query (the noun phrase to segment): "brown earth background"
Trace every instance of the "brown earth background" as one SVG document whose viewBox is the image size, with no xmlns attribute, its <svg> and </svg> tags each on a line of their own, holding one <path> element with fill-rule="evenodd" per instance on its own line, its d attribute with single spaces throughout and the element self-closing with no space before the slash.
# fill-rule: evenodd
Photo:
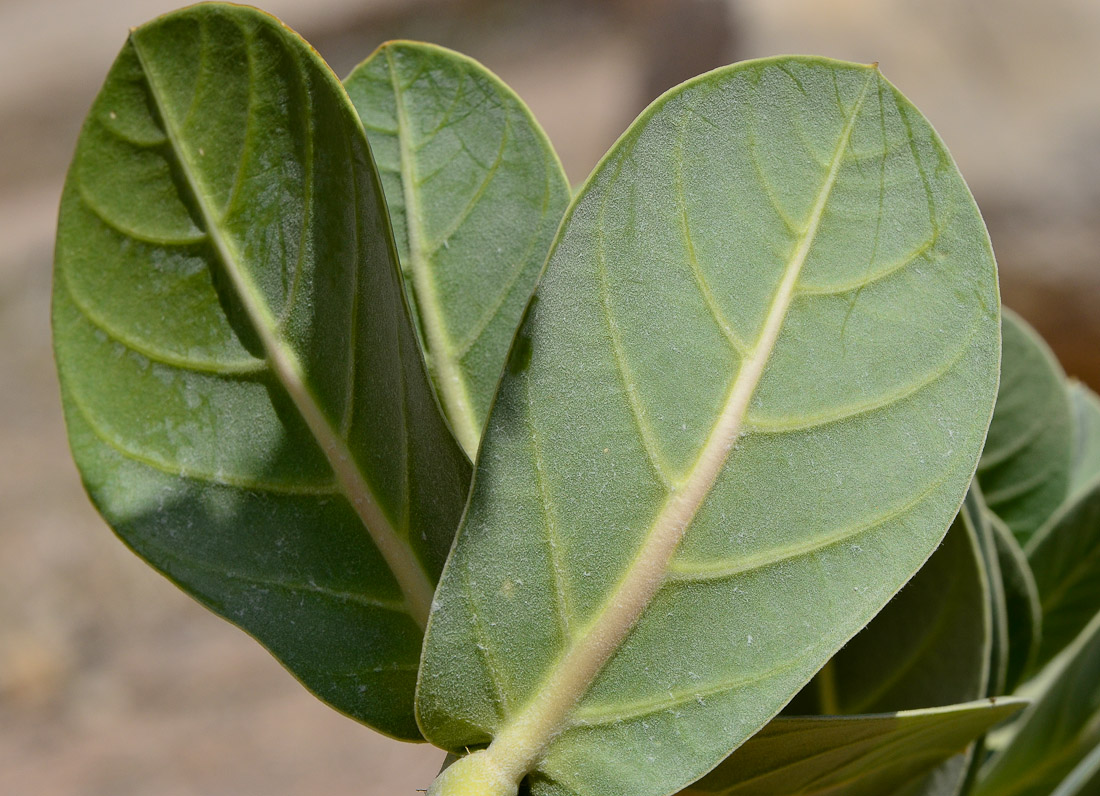
<svg viewBox="0 0 1100 796">
<path fill-rule="evenodd" d="M 50 351 L 48 305 L 57 199 L 82 118 L 129 28 L 173 7 L 161 0 L 0 0 L 0 794 L 107 796 L 271 796 L 409 794 L 429 783 L 443 755 L 435 749 L 390 741 L 337 714 L 311 697 L 256 643 L 192 602 L 124 549 L 90 507 L 68 454 Z M 863 62 L 874 61 L 926 113 L 946 140 L 984 211 L 999 259 L 1004 297 L 1047 336 L 1070 374 L 1099 386 L 1100 210 L 1100 3 L 1095 0 L 832 0 L 619 0 L 606 2 L 513 0 L 270 0 L 266 7 L 303 34 L 342 76 L 386 38 L 420 38 L 464 50 L 496 71 L 529 102 L 561 154 L 571 180 L 578 183 L 633 117 L 660 91 L 705 69 L 755 56 L 803 51 Z"/>
</svg>

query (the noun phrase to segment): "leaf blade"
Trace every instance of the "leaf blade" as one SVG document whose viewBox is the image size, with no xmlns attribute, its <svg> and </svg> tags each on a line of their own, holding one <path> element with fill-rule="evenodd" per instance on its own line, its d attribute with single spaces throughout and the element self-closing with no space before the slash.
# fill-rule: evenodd
<svg viewBox="0 0 1100 796">
<path fill-rule="evenodd" d="M 985 701 L 887 714 L 838 717 L 790 717 L 776 719 L 703 779 L 681 793 L 757 796 L 778 793 L 829 793 L 838 796 L 874 795 L 899 792 L 915 783 L 938 764 L 960 753 L 973 739 L 1026 705 L 1020 700 L 1002 699 L 993 704 Z"/>
<path fill-rule="evenodd" d="M 306 685 L 339 709 L 397 737 L 418 738 L 411 703 L 420 634 L 438 572 L 462 507 L 469 466 L 438 416 L 403 303 L 380 189 L 359 123 L 338 82 L 307 44 L 271 17 L 251 9 L 211 4 L 168 15 L 133 31 L 85 123 L 63 197 L 56 261 L 54 336 L 71 444 L 90 496 L 124 542 L 201 602 L 258 638 Z M 393 451 L 400 470 L 377 454 Z"/>
<path fill-rule="evenodd" d="M 974 792 L 975 796 L 1018 796 L 1047 794 L 1100 744 L 1100 725 L 1097 704 L 1097 672 L 1100 667 L 1100 615 L 1098 615 L 1075 640 L 1067 654 L 1056 662 L 1057 670 L 1044 691 L 1019 720 L 1019 728 L 1008 745 L 989 761 L 982 770 Z"/>
<path fill-rule="evenodd" d="M 992 407 L 998 339 L 991 259 L 968 194 L 952 168 L 930 172 L 922 158 L 948 160 L 930 128 L 873 69 L 809 58 L 750 62 L 713 73 L 667 93 L 621 138 L 573 201 L 518 340 L 531 355 L 503 378 L 482 448 L 473 494 L 432 615 L 418 690 L 418 716 L 430 740 L 452 750 L 494 745 L 458 762 L 432 788 L 439 794 L 483 764 L 514 784 L 531 767 L 533 792 L 655 793 L 684 786 L 767 720 L 847 638 L 866 623 L 927 557 L 959 508 Z M 866 440 L 840 449 L 834 438 L 893 427 L 880 418 L 910 411 L 957 379 L 961 367 L 985 402 L 952 418 L 951 443 L 932 458 L 949 463 L 933 476 L 874 480 L 899 491 L 871 500 L 878 512 L 831 515 L 827 529 L 812 519 L 822 508 L 809 483 L 794 478 L 833 456 L 830 473 L 867 473 L 866 451 L 884 449 Z M 755 157 L 745 155 L 744 115 L 763 108 L 789 113 L 757 145 L 782 146 L 804 125 L 816 123 L 821 159 L 775 158 L 792 170 L 782 187 L 786 201 L 798 205 L 805 227 L 778 254 L 761 247 L 756 224 L 716 223 L 693 235 L 683 217 L 744 212 L 752 217 L 775 196 L 739 180 Z M 901 316 L 879 304 L 913 274 L 894 266 L 915 248 L 941 254 L 928 240 L 949 240 L 969 257 L 966 310 L 947 339 L 927 337 L 918 312 Z M 824 567 L 856 577 L 854 549 L 920 521 L 925 545 L 901 544 L 896 582 L 873 581 L 862 571 L 843 607 L 799 602 Z M 875 214 L 902 212 L 878 176 L 848 151 L 875 151 L 885 128 L 891 137 L 881 171 L 909 186 L 906 198 L 927 214 L 871 259 L 872 269 L 849 252 L 875 253 Z M 888 383 L 854 385 L 839 374 L 855 340 L 874 340 L 879 352 L 905 344 L 897 335 L 933 342 L 919 359 L 891 369 Z M 574 611 L 570 624 L 556 616 L 551 551 L 558 549 Z M 804 621 L 836 632 L 830 639 L 797 644 L 789 618 L 819 609 L 831 615 Z M 729 325 L 754 344 L 743 351 L 724 331 L 690 261 L 694 255 Z M 841 200 L 860 208 L 852 235 L 828 199 L 835 188 Z M 871 305 L 905 322 L 869 328 Z M 729 642 L 720 649 L 700 640 L 701 624 Z M 777 594 L 766 586 L 776 576 L 799 584 Z M 540 478 L 552 498 L 549 513 L 538 499 Z M 760 86 L 780 94 L 755 101 Z M 692 529 L 679 547 L 680 522 Z M 768 433 L 780 416 L 786 433 Z M 806 362 L 817 382 L 810 396 Z M 734 618 L 728 608 L 752 601 Z M 764 472 L 783 475 L 769 487 Z M 745 437 L 729 437 L 744 422 Z M 858 291 L 860 312 L 848 301 Z"/>
<path fill-rule="evenodd" d="M 482 65 L 462 55 L 434 45 L 400 41 L 385 43 L 345 79 L 345 86 L 364 123 L 368 137 L 381 165 L 384 188 L 395 226 L 399 255 L 433 380 L 447 416 L 470 458 L 474 457 L 507 350 L 570 195 L 565 173 L 546 135 L 518 96 Z"/>
<path fill-rule="evenodd" d="M 1018 315 L 1007 309 L 1003 315 L 1004 353 L 1002 367 L 1003 374 L 996 409 L 978 471 L 978 478 L 989 507 L 1008 524 L 1022 546 L 1026 547 L 1028 540 L 1064 500 L 1069 488 L 1073 441 L 1073 419 L 1069 399 L 1064 386 L 1065 376 L 1058 361 L 1040 336 Z"/>
</svg>

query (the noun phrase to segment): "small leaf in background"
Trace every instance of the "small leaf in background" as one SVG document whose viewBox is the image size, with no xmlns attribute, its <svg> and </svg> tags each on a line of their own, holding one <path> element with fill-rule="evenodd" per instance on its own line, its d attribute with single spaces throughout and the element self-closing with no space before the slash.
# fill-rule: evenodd
<svg viewBox="0 0 1100 796">
<path fill-rule="evenodd" d="M 523 102 L 494 75 L 470 58 L 440 47 L 412 42 L 387 42 L 349 75 L 344 84 L 362 119 L 382 179 L 409 296 L 418 319 L 420 338 L 442 406 L 468 455 L 474 457 L 509 346 L 570 197 L 568 182 L 548 139 Z"/>
<path fill-rule="evenodd" d="M 708 775 L 682 792 L 684 796 L 710 794 L 717 796 L 769 796 L 801 794 L 829 794 L 833 796 L 876 796 L 924 793 L 922 783 L 932 769 L 962 752 L 972 741 L 1025 706 L 1026 702 L 1008 698 L 879 715 L 834 717 L 784 717 L 771 722 Z"/>
<path fill-rule="evenodd" d="M 1007 308 L 1003 313 L 1003 339 L 1002 372 L 996 407 L 978 470 L 978 479 L 988 506 L 1007 523 L 1020 543 L 1025 546 L 1031 536 L 1060 505 L 1068 493 L 1073 446 L 1073 420 L 1063 371 L 1047 345 L 1030 326 Z"/>
<path fill-rule="evenodd" d="M 418 717 L 428 739 L 453 752 L 493 745 L 457 761 L 429 790 L 439 795 L 491 771 L 493 793 L 508 793 L 527 774 L 531 793 L 653 796 L 685 787 L 760 729 L 846 641 L 867 623 L 927 559 L 951 524 L 971 479 L 994 405 L 999 357 L 999 302 L 989 241 L 968 189 L 929 124 L 874 68 L 814 58 L 775 58 L 741 64 L 706 74 L 667 93 L 643 113 L 598 166 L 568 210 L 520 335 L 530 345 L 526 366 L 506 371 L 487 425 L 471 500 L 433 608 L 418 689 Z"/>
<path fill-rule="evenodd" d="M 1100 476 L 1095 476 L 1090 484 L 1079 488 L 1072 498 L 1034 535 L 1025 549 L 1036 582 L 1042 613 L 1042 638 L 1036 664 L 1040 666 L 1050 660 L 1073 639 L 1100 610 Z"/>
<path fill-rule="evenodd" d="M 1054 664 L 1049 684 L 1041 696 L 1018 720 L 1019 728 L 1008 745 L 985 765 L 972 796 L 1046 796 L 1085 759 L 1095 762 L 1095 750 L 1100 742 L 1100 613 Z M 1087 771 L 1080 774 L 1087 780 Z"/>
<path fill-rule="evenodd" d="M 1085 385 L 1078 382 L 1071 382 L 1068 387 L 1074 420 L 1074 439 L 1070 487 L 1070 492 L 1075 493 L 1093 481 L 1100 473 L 1100 398 Z"/>
<path fill-rule="evenodd" d="M 261 640 L 308 688 L 340 710 L 398 738 L 418 739 L 412 704 L 423 624 L 467 492 L 470 467 L 437 409 L 404 300 L 382 192 L 357 115 L 337 79 L 307 44 L 277 20 L 253 9 L 211 3 L 175 12 L 131 32 L 86 120 L 64 190 L 59 221 L 53 305 L 54 338 L 71 445 L 86 487 L 100 511 L 126 544 L 199 601 Z"/>
<path fill-rule="evenodd" d="M 1007 638 L 1007 656 L 1004 686 L 999 693 L 1012 692 L 1031 668 L 1038 654 L 1042 631 L 1042 613 L 1037 586 L 1027 558 L 1008 526 L 995 514 L 987 511 L 987 519 L 996 548 L 1000 573 L 1004 591 Z"/>
</svg>

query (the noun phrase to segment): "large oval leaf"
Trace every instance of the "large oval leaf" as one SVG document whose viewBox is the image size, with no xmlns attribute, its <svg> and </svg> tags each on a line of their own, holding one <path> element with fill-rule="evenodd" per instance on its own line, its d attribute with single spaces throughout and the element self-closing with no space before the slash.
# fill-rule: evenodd
<svg viewBox="0 0 1100 796">
<path fill-rule="evenodd" d="M 361 116 L 382 177 L 410 299 L 416 313 L 430 373 L 452 427 L 471 458 L 476 454 L 485 420 L 512 339 L 571 193 L 563 169 L 544 133 L 522 101 L 494 75 L 471 59 L 440 47 L 412 42 L 389 42 L 348 75 L 344 85 Z"/>
<path fill-rule="evenodd" d="M 1098 614 L 1055 665 L 1056 669 L 1044 693 L 1020 718 L 1020 728 L 1010 743 L 989 762 L 973 792 L 974 796 L 1046 796 L 1100 745 L 1100 616 Z"/>
<path fill-rule="evenodd" d="M 1073 446 L 1073 420 L 1062 369 L 1050 349 L 1037 333 L 1015 313 L 1005 310 L 1003 317 L 1003 349 L 1002 372 L 995 413 L 978 470 L 978 478 L 988 506 L 1006 522 L 1023 545 L 1059 506 L 1068 493 Z"/>
<path fill-rule="evenodd" d="M 832 796 L 876 796 L 920 793 L 921 782 L 933 768 L 961 752 L 976 738 L 1026 705 L 1020 700 L 1002 699 L 872 716 L 777 718 L 708 775 L 681 793 L 720 796 L 775 796 L 779 794 L 828 794 Z"/>
<path fill-rule="evenodd" d="M 432 612 L 418 689 L 418 716 L 427 738 L 451 751 L 493 745 L 454 764 L 432 788 L 440 794 L 476 781 L 485 793 L 510 793 L 528 772 L 532 793 L 658 794 L 684 787 L 759 729 L 849 637 L 866 624 L 928 557 L 955 516 L 973 471 L 992 409 L 998 371 L 999 310 L 994 261 L 977 208 L 941 142 L 918 112 L 872 68 L 807 57 L 750 62 L 707 74 L 669 92 L 650 107 L 607 155 L 571 204 L 517 341 L 483 439 L 473 493 Z"/>
<path fill-rule="evenodd" d="M 362 127 L 339 82 L 305 42 L 272 18 L 249 8 L 206 4 L 172 14 L 132 31 L 85 123 L 62 198 L 53 308 L 55 343 L 72 448 L 91 498 L 125 543 L 204 604 L 254 635 L 312 690 L 335 707 L 394 736 L 417 738 L 411 705 L 423 624 L 466 494 L 470 467 L 436 407 L 405 304 L 382 194 Z"/>
</svg>

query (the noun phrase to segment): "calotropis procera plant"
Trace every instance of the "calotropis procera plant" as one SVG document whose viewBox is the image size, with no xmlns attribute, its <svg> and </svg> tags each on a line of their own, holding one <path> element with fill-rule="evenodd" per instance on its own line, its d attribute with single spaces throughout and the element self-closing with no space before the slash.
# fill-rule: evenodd
<svg viewBox="0 0 1100 796">
<path fill-rule="evenodd" d="M 918 111 L 872 67 L 810 57 L 773 58 L 724 67 L 668 91 L 632 124 L 573 196 L 547 137 L 515 94 L 476 62 L 433 45 L 386 43 L 340 83 L 308 44 L 268 15 L 241 7 L 207 3 L 133 29 L 86 120 L 61 201 L 53 306 L 57 358 L 72 449 L 92 500 L 125 543 L 188 593 L 259 640 L 309 689 L 341 712 L 400 740 L 427 740 L 454 754 L 428 792 L 443 795 L 892 794 L 914 796 L 1088 794 L 1100 783 L 1100 579 L 1100 401 L 1064 376 L 1036 334 L 1000 306 L 994 261 L 980 213 L 944 146 Z"/>
</svg>

